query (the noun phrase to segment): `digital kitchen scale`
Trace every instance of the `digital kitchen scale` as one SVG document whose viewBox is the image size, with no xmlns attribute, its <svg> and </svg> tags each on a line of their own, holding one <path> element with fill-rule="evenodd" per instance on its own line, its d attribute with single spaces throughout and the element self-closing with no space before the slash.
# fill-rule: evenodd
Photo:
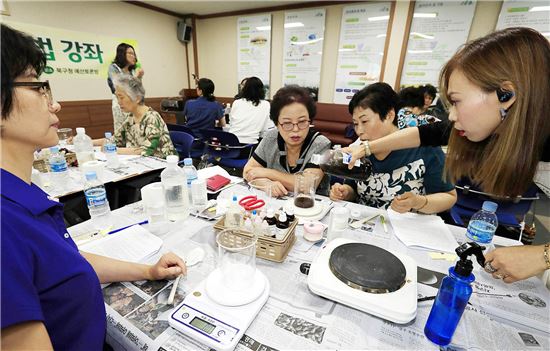
<svg viewBox="0 0 550 351">
<path fill-rule="evenodd" d="M 236 298 L 237 292 L 226 289 L 218 289 L 222 273 L 219 268 L 211 273 L 208 278 L 202 281 L 192 292 L 187 295 L 181 304 L 177 306 L 169 321 L 171 326 L 192 338 L 213 348 L 220 351 L 233 350 L 249 326 L 269 297 L 270 286 L 268 280 L 263 273 L 256 269 L 252 287 L 241 292 L 243 303 L 239 304 Z M 255 297 L 250 295 L 249 291 L 254 291 Z M 224 296 L 229 296 L 226 301 Z"/>
<path fill-rule="evenodd" d="M 308 285 L 310 290 L 316 294 L 387 320 L 401 324 L 408 323 L 416 317 L 417 303 L 417 266 L 415 261 L 407 255 L 389 251 L 373 245 L 356 242 L 342 238 L 336 238 L 323 247 L 319 255 L 311 265 L 308 276 Z"/>
</svg>

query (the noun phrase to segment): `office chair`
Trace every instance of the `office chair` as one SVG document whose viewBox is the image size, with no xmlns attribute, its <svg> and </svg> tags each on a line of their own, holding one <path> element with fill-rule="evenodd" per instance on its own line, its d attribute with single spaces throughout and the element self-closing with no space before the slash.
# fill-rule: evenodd
<svg viewBox="0 0 550 351">
<path fill-rule="evenodd" d="M 457 192 L 457 201 L 450 211 L 451 217 L 456 224 L 461 226 L 466 227 L 471 216 L 475 213 L 480 210 L 484 201 L 492 201 L 497 203 L 498 207 L 496 213 L 498 219 L 499 225 L 508 228 L 512 228 L 519 232 L 520 238 L 523 232 L 525 216 L 530 209 L 533 202 L 539 199 L 538 193 L 538 188 L 533 184 L 524 195 L 513 198 L 507 198 L 497 197 L 492 194 L 486 193 L 477 189 L 468 179 L 462 179 L 455 185 Z"/>
<path fill-rule="evenodd" d="M 193 138 L 193 142 L 190 148 L 189 152 L 189 156 L 185 157 L 190 157 L 194 159 L 200 159 L 203 154 L 204 148 L 204 144 L 202 140 L 202 136 L 198 133 L 193 131 L 185 125 L 173 124 L 167 124 L 168 131 L 171 132 L 173 131 L 184 132 L 192 136 Z"/>
<path fill-rule="evenodd" d="M 254 147 L 257 144 L 244 144 L 240 143 L 236 135 L 224 131 L 213 129 L 203 129 L 199 131 L 201 133 L 205 147 L 204 150 L 204 154 L 208 154 L 209 162 L 233 169 L 242 171 L 242 170 L 250 157 Z M 246 154 L 246 158 L 242 156 Z"/>
<path fill-rule="evenodd" d="M 185 158 L 190 157 L 190 153 L 192 145 L 194 141 L 194 137 L 186 132 L 178 131 L 170 131 L 170 137 L 175 148 L 178 153 L 180 160 Z"/>
</svg>

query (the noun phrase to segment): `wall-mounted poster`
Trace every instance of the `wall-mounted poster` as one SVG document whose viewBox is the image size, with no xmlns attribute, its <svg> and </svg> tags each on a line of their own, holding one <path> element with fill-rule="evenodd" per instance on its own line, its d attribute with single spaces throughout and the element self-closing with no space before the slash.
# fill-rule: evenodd
<svg viewBox="0 0 550 351">
<path fill-rule="evenodd" d="M 400 80 L 395 87 L 403 86 L 431 84 L 437 87 L 440 70 L 461 45 L 467 41 L 477 1 L 468 0 L 462 1 L 421 1 L 416 1 L 406 49 Z"/>
<path fill-rule="evenodd" d="M 306 11 L 292 12 L 285 12 L 284 33 L 283 79 L 283 85 L 289 85 L 293 84 L 302 86 L 311 91 L 317 101 L 320 80 L 321 66 L 323 49 L 325 22 L 325 9 L 315 9 Z"/>
<path fill-rule="evenodd" d="M 497 30 L 512 27 L 527 27 L 532 28 L 540 32 L 550 40 L 550 1 L 545 1 L 508 0 L 503 3 L 496 27 Z"/>
<path fill-rule="evenodd" d="M 247 77 L 255 76 L 261 79 L 266 89 L 266 96 L 269 96 L 270 76 L 271 37 L 271 14 L 264 15 L 239 17 L 237 21 L 238 51 L 237 55 L 238 69 L 238 80 L 237 84 Z"/>
<path fill-rule="evenodd" d="M 106 79 L 108 68 L 116 54 L 116 46 L 122 42 L 128 43 L 134 47 L 139 59 L 139 52 L 136 40 L 99 35 L 94 33 L 72 31 L 63 29 L 16 22 L 4 22 L 18 30 L 28 33 L 33 36 L 38 44 L 45 51 L 47 61 L 44 73 L 45 77 L 56 78 Z"/>
<path fill-rule="evenodd" d="M 380 81 L 383 60 L 385 55 L 384 51 L 390 16 L 391 2 L 382 2 L 348 6 L 343 8 L 338 51 L 338 60 L 336 74 L 335 89 L 333 103 L 348 104 L 354 93 L 371 83 Z"/>
</svg>

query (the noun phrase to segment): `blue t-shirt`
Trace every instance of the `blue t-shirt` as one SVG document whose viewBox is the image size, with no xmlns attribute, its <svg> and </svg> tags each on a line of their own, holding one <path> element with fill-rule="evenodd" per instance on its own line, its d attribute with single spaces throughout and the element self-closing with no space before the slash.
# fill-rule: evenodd
<svg viewBox="0 0 550 351">
<path fill-rule="evenodd" d="M 186 116 L 187 120 L 186 126 L 194 131 L 198 131 L 200 129 L 207 129 L 215 127 L 215 122 L 224 116 L 224 110 L 222 105 L 215 101 L 209 101 L 204 97 L 202 96 L 194 100 L 190 100 L 186 102 L 183 113 Z"/>
<path fill-rule="evenodd" d="M 106 331 L 105 309 L 99 280 L 91 265 L 81 255 L 66 229 L 63 218 L 63 205 L 48 199 L 47 194 L 35 185 L 29 185 L 19 178 L 2 169 L 1 173 L 1 310 L 1 328 L 32 321 L 43 321 L 55 350 L 102 350 Z"/>
<path fill-rule="evenodd" d="M 445 157 L 440 147 L 420 147 L 416 148 L 393 151 L 383 161 L 377 160 L 372 154 L 369 158 L 372 163 L 372 174 L 367 180 L 358 182 L 350 181 L 345 181 L 357 191 L 357 202 L 368 206 L 387 209 L 395 197 L 406 192 L 412 192 L 416 194 L 430 194 L 454 190 L 454 185 L 443 180 L 443 170 Z"/>
</svg>

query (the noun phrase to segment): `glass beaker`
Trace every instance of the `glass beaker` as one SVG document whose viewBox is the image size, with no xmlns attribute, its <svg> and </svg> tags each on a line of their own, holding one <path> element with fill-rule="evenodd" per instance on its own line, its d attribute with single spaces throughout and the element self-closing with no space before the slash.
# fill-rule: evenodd
<svg viewBox="0 0 550 351">
<path fill-rule="evenodd" d="M 253 285 L 256 271 L 255 261 L 256 257 L 256 240 L 254 237 L 250 238 L 239 234 L 237 229 L 227 229 L 222 231 L 218 234 L 216 239 L 218 246 L 218 266 L 222 275 L 222 283 L 229 289 L 235 291 L 241 291 L 249 288 Z"/>
<path fill-rule="evenodd" d="M 72 128 L 62 128 L 57 130 L 58 137 L 59 139 L 59 143 L 60 147 L 66 147 L 67 143 L 67 139 L 69 139 L 72 135 Z"/>
<path fill-rule="evenodd" d="M 258 214 L 262 210 L 266 209 L 271 207 L 272 193 L 272 189 L 273 183 L 270 179 L 264 178 L 258 178 L 260 179 L 255 179 L 249 182 L 248 183 L 251 193 L 259 199 L 264 201 L 265 205 L 258 209 L 257 208 Z"/>
<path fill-rule="evenodd" d="M 319 177 L 317 174 L 310 172 L 305 171 L 303 172 L 299 172 L 295 174 L 294 197 L 294 206 L 301 208 L 310 208 L 314 207 L 315 203 L 315 195 L 317 184 Z"/>
</svg>

